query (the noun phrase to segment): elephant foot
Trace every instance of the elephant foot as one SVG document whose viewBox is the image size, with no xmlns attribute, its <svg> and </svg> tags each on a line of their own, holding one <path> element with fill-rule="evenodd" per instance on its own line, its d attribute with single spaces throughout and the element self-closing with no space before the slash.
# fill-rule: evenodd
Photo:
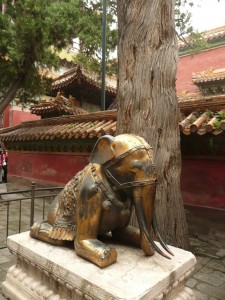
<svg viewBox="0 0 225 300">
<path fill-rule="evenodd" d="M 52 226 L 52 225 L 47 222 L 37 222 L 39 223 L 34 223 L 30 229 L 30 235 L 31 237 L 48 243 L 53 245 L 64 246 L 66 243 L 66 241 L 54 239 L 50 238 L 49 235 L 53 227 Z"/>
<path fill-rule="evenodd" d="M 77 254 L 78 255 L 87 260 L 95 264 L 101 268 L 104 268 L 116 262 L 117 257 L 117 253 L 115 249 L 111 248 L 100 241 L 96 239 L 88 239 L 86 240 L 76 241 L 75 244 L 75 250 Z"/>
</svg>

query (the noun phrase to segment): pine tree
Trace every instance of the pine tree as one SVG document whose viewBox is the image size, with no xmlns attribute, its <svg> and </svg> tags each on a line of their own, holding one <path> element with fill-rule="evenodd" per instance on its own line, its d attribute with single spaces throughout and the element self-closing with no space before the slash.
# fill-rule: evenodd
<svg viewBox="0 0 225 300">
<path fill-rule="evenodd" d="M 10 0 L 6 1 L 0 1 L 0 6 L 5 8 L 0 15 L 0 79 L 0 90 L 3 95 L 0 102 L 0 115 L 14 97 L 18 96 L 22 102 L 32 98 L 32 96 L 42 93 L 47 89 L 50 83 L 46 76 L 45 71 L 59 66 L 59 58 L 56 52 L 72 44 L 74 38 L 78 37 L 81 43 L 82 57 L 93 57 L 98 55 L 101 51 L 101 5 L 95 1 L 67 0 L 62 1 L 52 0 L 25 0 L 15 1 Z M 116 46 L 114 33 L 108 35 L 109 45 L 111 42 L 111 49 Z M 108 22 L 108 33 L 110 33 L 109 27 L 112 20 L 109 15 Z"/>
</svg>

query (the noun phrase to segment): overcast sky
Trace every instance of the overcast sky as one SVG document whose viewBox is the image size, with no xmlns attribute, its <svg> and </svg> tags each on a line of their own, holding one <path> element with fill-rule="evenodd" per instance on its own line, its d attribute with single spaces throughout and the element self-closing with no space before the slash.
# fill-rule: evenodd
<svg viewBox="0 0 225 300">
<path fill-rule="evenodd" d="M 195 29 L 199 31 L 199 32 L 216 28 L 216 27 L 225 26 L 225 0 L 220 0 L 220 3 L 216 0 L 194 0 L 194 5 L 191 9 L 188 5 L 187 8 L 192 14 L 192 21 L 191 23 L 194 28 Z"/>
</svg>

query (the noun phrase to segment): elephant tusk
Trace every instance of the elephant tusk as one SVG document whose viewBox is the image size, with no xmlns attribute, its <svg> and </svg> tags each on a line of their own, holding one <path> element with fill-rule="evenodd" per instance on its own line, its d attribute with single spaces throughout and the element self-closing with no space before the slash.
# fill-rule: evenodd
<svg viewBox="0 0 225 300">
<path fill-rule="evenodd" d="M 142 205 L 142 199 L 140 198 L 135 198 L 134 203 L 135 201 L 135 206 L 136 210 L 137 218 L 139 225 L 140 228 L 143 232 L 148 241 L 157 253 L 158 253 L 166 258 L 171 259 L 168 255 L 167 255 L 157 246 L 152 238 L 148 232 L 148 231 L 146 227 Z"/>
<path fill-rule="evenodd" d="M 152 222 L 152 226 L 153 230 L 161 245 L 167 252 L 173 256 L 175 255 L 172 252 L 165 243 L 160 235 L 158 228 L 157 222 L 156 219 L 155 212 L 153 209 Z"/>
</svg>

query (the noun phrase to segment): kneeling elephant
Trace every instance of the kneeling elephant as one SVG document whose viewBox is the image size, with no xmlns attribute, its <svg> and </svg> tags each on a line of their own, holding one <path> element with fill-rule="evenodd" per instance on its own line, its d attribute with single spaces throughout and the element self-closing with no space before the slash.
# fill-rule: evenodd
<svg viewBox="0 0 225 300">
<path fill-rule="evenodd" d="M 98 239 L 99 236 L 104 235 L 110 232 L 112 236 L 115 240 L 125 242 L 135 246 L 141 247 L 146 255 L 153 255 L 155 250 L 163 256 L 170 258 L 157 246 L 149 232 L 152 226 L 154 232 L 163 248 L 172 255 L 171 251 L 163 241 L 159 235 L 156 223 L 154 211 L 154 204 L 156 185 L 156 176 L 153 161 L 153 150 L 144 139 L 138 136 L 130 134 L 122 134 L 115 137 L 108 135 L 101 137 L 97 142 L 90 157 L 90 163 L 71 180 L 67 183 L 65 187 L 52 203 L 48 213 L 47 220 L 39 223 L 34 223 L 30 231 L 31 237 L 56 245 L 64 245 L 65 241 L 74 241 L 75 251 L 80 256 L 103 268 L 115 262 L 117 258 L 117 253 L 115 249 L 105 244 Z M 135 207 L 135 211 L 140 229 L 130 226 L 129 223 L 133 207 Z"/>
</svg>

